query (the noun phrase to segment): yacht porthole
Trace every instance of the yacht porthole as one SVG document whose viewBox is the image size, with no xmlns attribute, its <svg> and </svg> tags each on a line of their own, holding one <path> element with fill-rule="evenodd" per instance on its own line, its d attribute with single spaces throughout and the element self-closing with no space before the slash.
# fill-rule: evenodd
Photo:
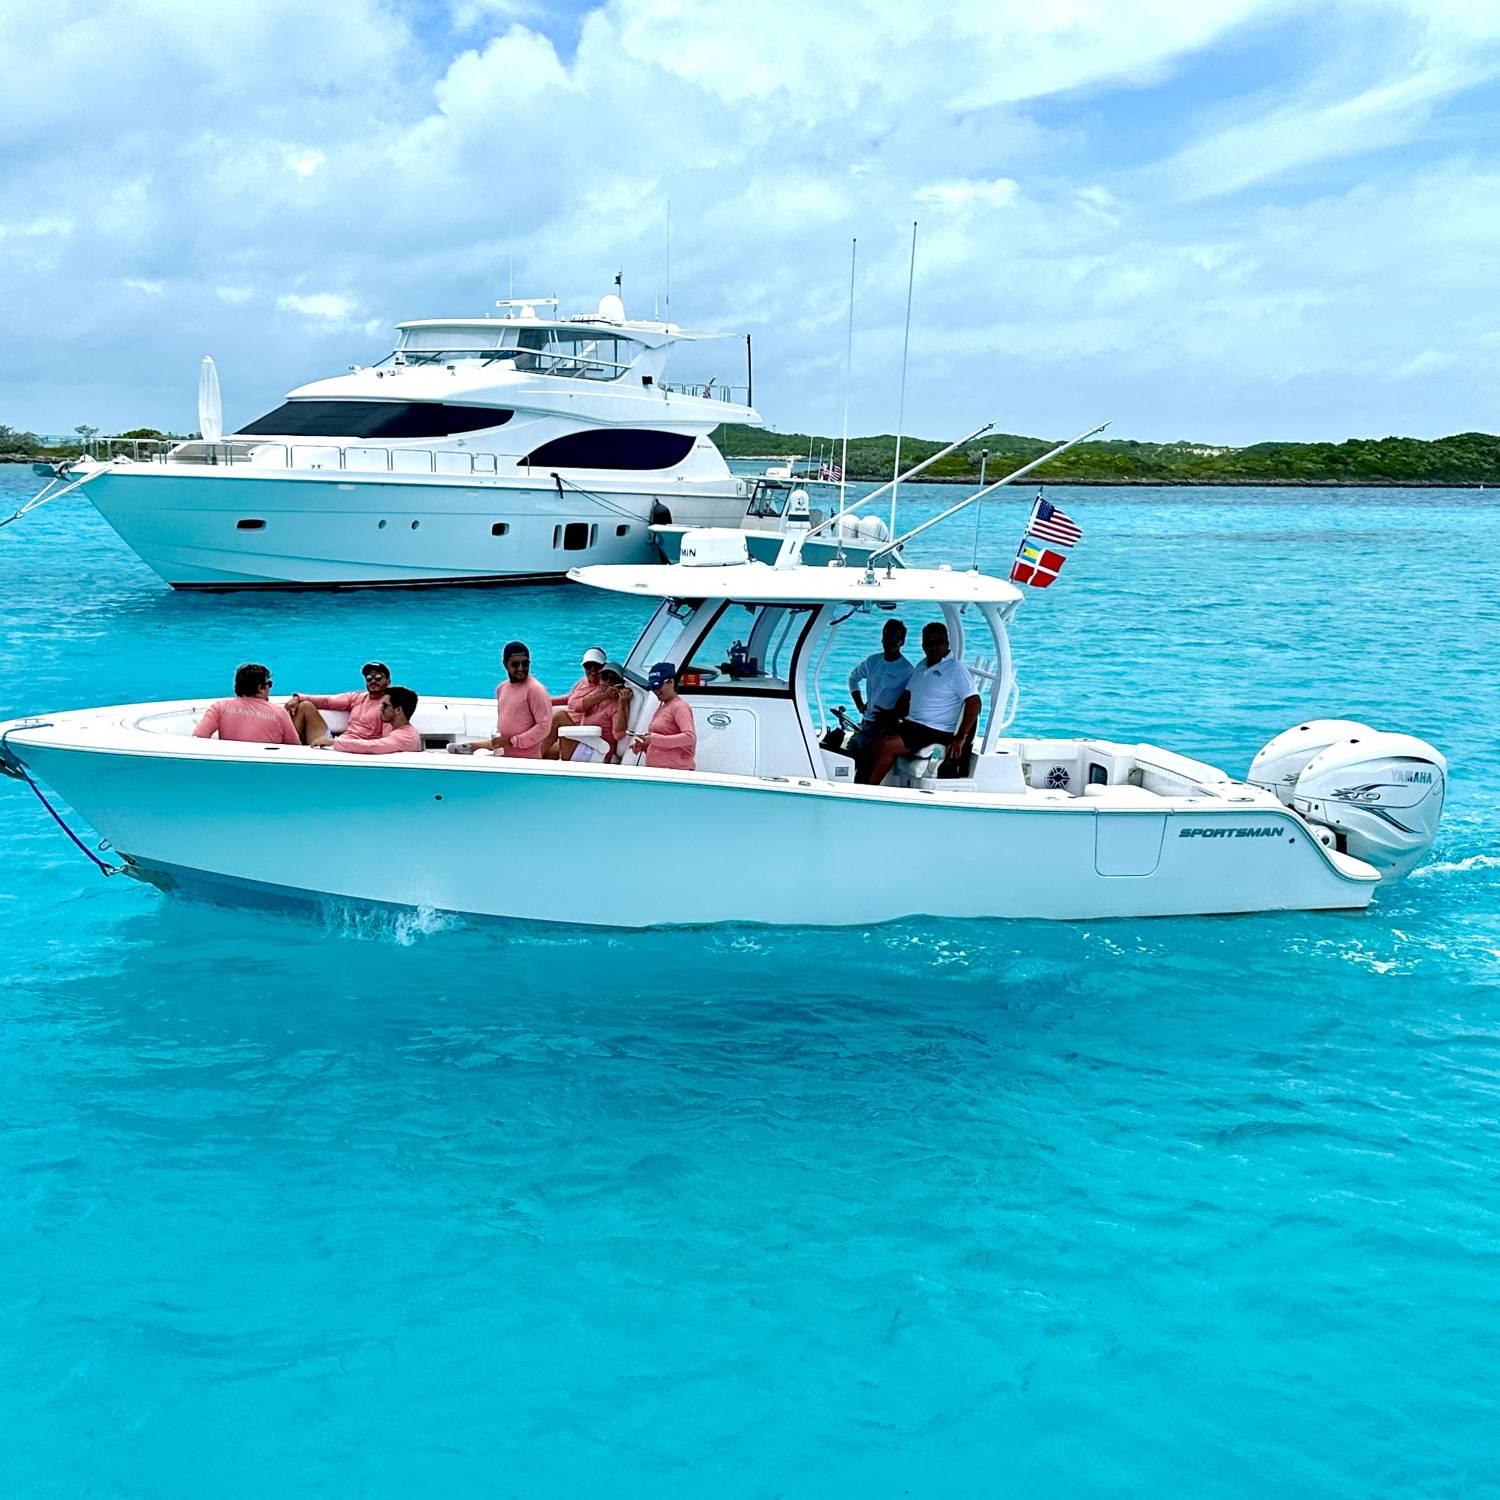
<svg viewBox="0 0 1500 1500">
<path fill-rule="evenodd" d="M 411 523 L 411 529 L 415 531 L 415 530 L 419 529 L 420 521 L 414 519 Z"/>
<path fill-rule="evenodd" d="M 495 537 L 503 537 L 508 533 L 509 529 L 508 523 L 502 522 L 494 522 L 491 527 L 491 534 Z"/>
<path fill-rule="evenodd" d="M 378 529 L 385 529 L 387 525 L 387 521 L 381 518 L 378 522 Z"/>
</svg>

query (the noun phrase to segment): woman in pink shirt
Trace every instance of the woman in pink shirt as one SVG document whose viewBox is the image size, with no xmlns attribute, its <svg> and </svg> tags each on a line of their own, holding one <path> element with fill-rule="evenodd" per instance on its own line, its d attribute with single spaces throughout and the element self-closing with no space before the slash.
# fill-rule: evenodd
<svg viewBox="0 0 1500 1500">
<path fill-rule="evenodd" d="M 583 677 L 574 685 L 565 699 L 554 699 L 553 733 L 542 753 L 549 758 L 572 759 L 577 746 L 577 741 L 562 736 L 557 732 L 569 726 L 598 728 L 603 735 L 607 753 L 614 752 L 616 703 L 622 678 L 617 668 L 611 679 L 605 674 L 609 664 L 603 648 L 591 647 L 582 658 Z"/>
<path fill-rule="evenodd" d="M 214 701 L 194 729 L 193 736 L 200 738 L 218 737 L 222 741 L 298 745 L 300 740 L 285 707 L 268 702 L 272 680 L 269 668 L 257 663 L 244 663 L 236 669 L 234 683 L 235 697 Z"/>
<path fill-rule="evenodd" d="M 418 703 L 418 696 L 411 690 L 401 686 L 389 686 L 382 696 L 380 711 L 385 734 L 377 738 L 353 738 L 347 733 L 336 739 L 326 736 L 314 742 L 317 748 L 364 755 L 383 755 L 407 752 L 419 752 L 423 749 L 419 733 L 410 723 Z"/>
<path fill-rule="evenodd" d="M 663 662 L 650 668 L 647 684 L 661 704 L 654 714 L 648 732 L 635 738 L 630 748 L 637 753 L 644 752 L 644 764 L 649 767 L 690 771 L 695 769 L 696 730 L 691 708 L 677 693 L 677 669 L 673 663 Z"/>
<path fill-rule="evenodd" d="M 544 744 L 552 732 L 552 704 L 545 687 L 530 675 L 530 653 L 524 642 L 513 641 L 506 644 L 502 657 L 508 678 L 497 687 L 497 723 L 495 736 L 490 739 L 466 743 L 453 742 L 449 747 L 451 753 L 469 753 L 477 749 L 489 749 L 502 752 L 510 758 L 540 758 Z"/>
<path fill-rule="evenodd" d="M 382 716 L 382 704 L 391 682 L 390 668 L 383 663 L 372 660 L 361 668 L 366 690 L 328 695 L 308 695 L 293 693 L 285 705 L 303 742 L 310 745 L 329 736 L 329 730 L 321 710 L 348 712 L 349 718 L 343 737 L 358 741 L 380 739 L 392 732 Z"/>
</svg>

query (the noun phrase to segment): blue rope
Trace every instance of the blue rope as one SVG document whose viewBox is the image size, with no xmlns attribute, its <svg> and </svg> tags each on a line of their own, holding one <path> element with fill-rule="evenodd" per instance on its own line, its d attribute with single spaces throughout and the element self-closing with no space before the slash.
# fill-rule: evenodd
<svg viewBox="0 0 1500 1500">
<path fill-rule="evenodd" d="M 48 800 L 27 769 L 7 743 L 9 734 L 18 728 L 34 729 L 53 726 L 49 721 L 12 726 L 0 734 L 0 757 L 16 776 L 24 780 L 56 823 L 84 855 L 106 876 L 126 872 L 126 867 L 107 864 L 83 842 Z"/>
</svg>

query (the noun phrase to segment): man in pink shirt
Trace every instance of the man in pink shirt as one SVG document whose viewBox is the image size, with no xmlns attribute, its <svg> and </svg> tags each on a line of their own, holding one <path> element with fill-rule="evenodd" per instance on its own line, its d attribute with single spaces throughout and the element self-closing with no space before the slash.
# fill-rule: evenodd
<svg viewBox="0 0 1500 1500">
<path fill-rule="evenodd" d="M 524 642 L 513 641 L 506 644 L 502 657 L 508 678 L 497 687 L 497 716 L 496 735 L 490 739 L 467 743 L 452 742 L 449 747 L 451 753 L 470 753 L 478 748 L 499 751 L 511 758 L 540 758 L 543 746 L 552 732 L 552 703 L 545 687 L 530 675 L 530 652 Z"/>
<path fill-rule="evenodd" d="M 194 737 L 211 738 L 216 735 L 222 741 L 297 745 L 301 742 L 287 712 L 282 706 L 268 702 L 272 680 L 269 668 L 259 663 L 244 663 L 236 669 L 234 684 L 235 697 L 214 701 L 194 729 Z"/>
<path fill-rule="evenodd" d="M 649 767 L 691 771 L 695 769 L 696 731 L 691 707 L 677 693 L 677 669 L 673 663 L 661 662 L 650 668 L 647 684 L 659 701 L 660 707 L 655 711 L 648 732 L 635 738 L 630 748 L 637 753 L 644 752 L 644 764 Z"/>
<path fill-rule="evenodd" d="M 293 693 L 285 705 L 304 744 L 312 745 L 331 734 L 321 710 L 347 712 L 350 718 L 342 736 L 355 740 L 380 739 L 391 732 L 381 715 L 382 702 L 390 686 L 391 676 L 389 667 L 377 660 L 365 664 L 361 670 L 366 690 L 327 695 L 308 695 Z"/>
<path fill-rule="evenodd" d="M 353 738 L 347 733 L 336 739 L 326 736 L 313 742 L 315 747 L 339 752 L 368 755 L 382 755 L 422 751 L 420 733 L 409 723 L 417 708 L 418 696 L 411 690 L 401 686 L 389 686 L 382 696 L 380 711 L 385 732 L 380 738 Z"/>
</svg>

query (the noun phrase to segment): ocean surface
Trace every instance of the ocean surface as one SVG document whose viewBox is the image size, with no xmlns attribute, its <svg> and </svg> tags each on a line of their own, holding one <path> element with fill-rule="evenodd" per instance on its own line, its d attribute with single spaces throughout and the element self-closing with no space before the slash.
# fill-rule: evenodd
<svg viewBox="0 0 1500 1500">
<path fill-rule="evenodd" d="M 1312 715 L 1353 717 L 1428 737 L 1452 759 L 1449 810 L 1429 863 L 1363 913 L 1074 924 L 915 922 L 858 931 L 732 929 L 605 933 L 359 911 L 253 912 L 190 902 L 96 874 L 19 783 L 0 782 L 0 1488 L 4 1496 L 1343 1496 L 1500 1496 L 1500 495 L 1471 492 L 1054 489 L 1086 533 L 1057 586 L 1026 601 L 1016 628 L 1023 730 L 1151 739 L 1240 772 L 1266 738 Z M 527 638 L 543 682 L 565 691 L 584 646 L 624 650 L 640 620 L 635 602 L 566 589 L 211 597 L 173 595 L 74 497 L 0 533 L 0 717 L 93 704 L 227 692 L 238 660 L 267 660 L 281 692 L 343 689 L 372 654 L 418 691 L 489 692 L 506 638 Z M 1008 566 L 1029 496 L 1014 493 L 921 539 L 919 558 Z M 644 866 L 669 901 L 674 880 L 737 878 L 650 861 L 654 829 L 639 829 Z M 912 486 L 902 520 L 914 524 L 960 492 Z M 0 513 L 34 489 L 29 470 L 0 467 Z M 579 909 L 607 917 L 611 894 L 582 880 Z M 427 856 L 389 847 L 371 808 L 371 858 Z M 559 828 L 583 853 L 602 830 Z"/>
</svg>

